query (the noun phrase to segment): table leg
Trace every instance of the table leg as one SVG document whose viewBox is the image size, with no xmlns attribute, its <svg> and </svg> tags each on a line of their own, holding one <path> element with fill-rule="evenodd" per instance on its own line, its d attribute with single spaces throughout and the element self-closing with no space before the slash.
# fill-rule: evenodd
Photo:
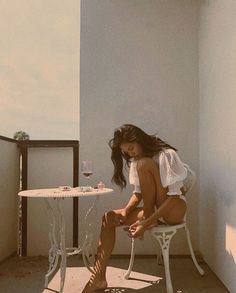
<svg viewBox="0 0 236 293">
<path fill-rule="evenodd" d="M 61 256 L 60 271 L 60 293 L 64 292 L 63 291 L 66 273 L 67 257 L 65 241 L 65 221 L 64 214 L 62 206 L 62 200 L 64 199 L 58 198 L 57 199 L 57 207 L 59 214 L 59 219 L 60 237 L 60 252 Z"/>
<path fill-rule="evenodd" d="M 94 219 L 95 219 L 94 215 L 92 218 L 92 214 L 93 214 L 95 210 L 95 214 L 96 216 L 96 211 L 97 205 L 99 198 L 99 196 L 96 196 L 96 198 L 92 206 L 90 207 L 85 216 L 85 225 L 87 229 L 86 230 L 85 240 L 82 247 L 82 255 L 83 261 L 88 270 L 92 273 L 93 273 L 93 267 L 95 263 L 95 253 L 93 247 L 93 246 L 94 240 L 93 242 L 94 237 L 93 230 L 92 228 L 94 224 Z"/>
<path fill-rule="evenodd" d="M 47 212 L 49 217 L 50 222 L 49 239 L 51 247 L 50 246 L 49 253 L 49 268 L 47 273 L 45 277 L 45 288 L 49 287 L 48 286 L 49 278 L 53 273 L 55 271 L 58 264 L 59 255 L 58 254 L 58 243 L 56 237 L 56 217 L 55 212 L 50 204 L 48 199 L 44 199 L 47 208 Z"/>
<path fill-rule="evenodd" d="M 56 208 L 54 209 L 50 204 L 48 199 L 45 199 L 46 206 L 50 221 L 50 225 L 49 238 L 51 246 L 49 250 L 49 269 L 45 277 L 45 287 L 48 287 L 49 278 L 57 268 L 59 258 L 61 255 L 60 270 L 60 293 L 64 292 L 63 291 L 65 279 L 66 272 L 67 256 L 65 241 L 65 221 L 64 214 L 62 206 L 62 198 L 56 198 Z M 60 244 L 58 245 L 56 234 L 56 229 L 58 226 L 60 237 Z"/>
</svg>

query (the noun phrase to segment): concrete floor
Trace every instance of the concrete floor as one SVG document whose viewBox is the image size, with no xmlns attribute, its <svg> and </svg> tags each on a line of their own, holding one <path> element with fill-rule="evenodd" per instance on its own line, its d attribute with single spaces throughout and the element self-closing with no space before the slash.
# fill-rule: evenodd
<svg viewBox="0 0 236 293">
<path fill-rule="evenodd" d="M 48 261 L 46 257 L 25 257 L 21 258 L 14 256 L 0 264 L 0 293 L 46 293 L 59 292 L 60 275 L 58 270 L 52 278 L 47 289 L 44 288 L 44 276 L 48 268 Z M 164 269 L 163 265 L 157 266 L 156 258 L 145 258 L 136 257 L 133 271 L 129 280 L 124 280 L 123 275 L 128 265 L 128 258 L 111 258 L 107 272 L 107 276 L 109 288 L 98 292 L 125 293 L 138 292 L 149 293 L 153 292 L 166 293 L 165 288 Z M 229 292 L 204 262 L 199 263 L 205 271 L 204 277 L 200 276 L 190 258 L 184 258 L 171 258 L 170 262 L 173 286 L 174 286 L 174 292 L 183 293 L 196 293 L 200 292 L 215 293 L 224 293 Z M 83 264 L 80 256 L 68 257 L 68 263 L 65 282 L 64 293 L 80 293 L 83 287 L 86 283 L 90 275 L 87 269 L 83 267 Z"/>
</svg>

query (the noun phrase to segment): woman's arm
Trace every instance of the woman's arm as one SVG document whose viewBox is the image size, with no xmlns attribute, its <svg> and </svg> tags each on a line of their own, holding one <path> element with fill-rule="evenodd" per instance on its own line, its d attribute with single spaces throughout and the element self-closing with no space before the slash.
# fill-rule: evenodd
<svg viewBox="0 0 236 293">
<path fill-rule="evenodd" d="M 118 220 L 121 225 L 124 223 L 129 213 L 133 211 L 135 209 L 142 199 L 142 197 L 140 193 L 133 193 L 129 200 L 127 204 L 122 210 L 120 213 L 119 218 Z"/>
<path fill-rule="evenodd" d="M 129 233 L 131 237 L 138 238 L 136 237 L 142 238 L 145 231 L 153 225 L 157 224 L 157 220 L 174 208 L 176 204 L 176 197 L 174 196 L 169 196 L 158 209 L 150 216 L 146 219 L 142 221 L 138 221 L 131 225 L 129 229 Z"/>
<path fill-rule="evenodd" d="M 141 201 L 142 199 L 142 197 L 140 193 L 133 193 L 124 209 L 127 213 L 128 214 L 134 210 Z"/>
<path fill-rule="evenodd" d="M 174 208 L 176 204 L 176 197 L 174 196 L 169 196 L 157 210 L 149 217 L 141 222 L 145 230 L 149 227 L 153 225 L 154 224 L 156 224 L 158 219 L 162 217 Z"/>
<path fill-rule="evenodd" d="M 133 211 L 137 206 L 140 202 L 142 200 L 142 196 L 141 193 L 135 193 L 137 192 L 133 193 L 124 209 L 128 212 L 126 213 L 129 213 Z"/>
</svg>

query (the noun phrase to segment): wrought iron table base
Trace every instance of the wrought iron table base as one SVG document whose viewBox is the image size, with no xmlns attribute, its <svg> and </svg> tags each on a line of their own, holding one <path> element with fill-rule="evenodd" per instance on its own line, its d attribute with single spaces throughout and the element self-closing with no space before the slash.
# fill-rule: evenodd
<svg viewBox="0 0 236 293">
<path fill-rule="evenodd" d="M 92 267 L 94 263 L 95 259 L 95 254 L 92 245 L 93 241 L 92 222 L 88 222 L 90 217 L 96 206 L 98 201 L 98 196 L 96 196 L 96 199 L 86 214 L 85 218 L 85 222 L 87 229 L 84 242 L 82 247 L 78 247 L 66 248 L 65 241 L 65 221 L 64 214 L 62 206 L 62 202 L 65 198 L 55 198 L 56 203 L 55 208 L 51 205 L 48 198 L 44 198 L 46 204 L 47 210 L 48 215 L 50 220 L 49 239 L 50 243 L 49 256 L 49 268 L 47 273 L 45 276 L 45 288 L 47 288 L 49 283 L 49 279 L 55 271 L 57 267 L 59 262 L 59 258 L 61 257 L 60 268 L 60 293 L 63 292 L 66 273 L 67 260 L 67 256 L 82 254 L 83 261 L 88 270 L 92 273 Z M 59 232 L 59 241 L 56 239 L 58 238 L 56 234 L 58 228 Z"/>
<path fill-rule="evenodd" d="M 81 253 L 82 255 L 85 266 L 92 272 L 92 268 L 95 260 L 95 253 L 92 245 L 93 241 L 93 233 L 92 229 L 95 217 L 91 216 L 94 211 L 100 196 L 112 193 L 114 191 L 108 188 L 94 189 L 84 192 L 80 190 L 81 189 L 76 187 L 68 190 L 57 188 L 27 190 L 19 191 L 18 195 L 22 197 L 39 198 L 43 198 L 45 201 L 50 222 L 49 235 L 50 246 L 49 253 L 49 268 L 45 278 L 45 287 L 48 287 L 49 279 L 55 271 L 57 267 L 60 259 L 60 293 L 64 292 L 63 291 L 66 274 L 67 256 Z M 66 248 L 65 239 L 65 233 L 66 227 L 64 214 L 62 205 L 64 198 L 83 197 L 90 197 L 91 195 L 96 197 L 92 205 L 87 212 L 85 218 L 86 234 L 84 243 L 78 247 L 70 248 Z M 55 199 L 51 203 L 49 199 Z"/>
</svg>

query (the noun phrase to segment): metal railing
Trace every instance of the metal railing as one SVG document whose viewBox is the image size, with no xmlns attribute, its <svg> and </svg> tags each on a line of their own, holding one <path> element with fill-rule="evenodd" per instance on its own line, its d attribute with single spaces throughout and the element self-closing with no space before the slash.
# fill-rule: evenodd
<svg viewBox="0 0 236 293">
<path fill-rule="evenodd" d="M 72 148 L 73 152 L 73 166 L 72 164 L 73 172 L 73 186 L 75 187 L 79 185 L 79 141 L 75 140 L 26 140 L 18 141 L 4 136 L 0 136 L 0 140 L 8 141 L 17 145 L 19 149 L 19 162 L 22 166 L 15 166 L 20 169 L 19 186 L 21 190 L 27 190 L 28 188 L 28 150 L 31 148 Z M 27 211 L 28 207 L 27 202 L 27 198 L 22 198 L 18 204 L 18 254 L 23 256 L 27 256 Z M 74 247 L 78 246 L 78 235 L 79 231 L 78 222 L 78 215 L 79 203 L 78 198 L 73 198 L 73 245 Z M 16 201 L 17 199 L 17 193 L 16 195 Z"/>
</svg>

